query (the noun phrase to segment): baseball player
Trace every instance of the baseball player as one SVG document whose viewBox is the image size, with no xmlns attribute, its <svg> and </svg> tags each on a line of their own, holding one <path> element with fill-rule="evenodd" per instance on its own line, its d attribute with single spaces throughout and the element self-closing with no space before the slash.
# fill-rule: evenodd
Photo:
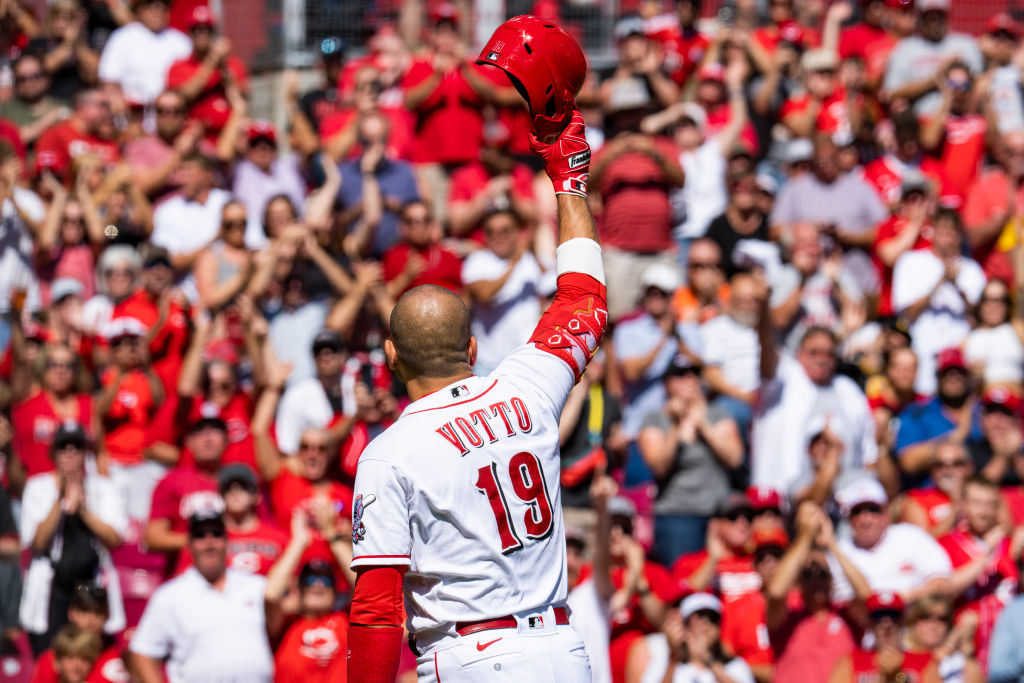
<svg viewBox="0 0 1024 683">
<path fill-rule="evenodd" d="M 397 422 L 367 447 L 358 464 L 353 509 L 353 568 L 358 573 L 351 609 L 349 680 L 358 683 L 394 681 L 402 638 L 403 595 L 419 681 L 529 681 L 590 682 L 590 667 L 582 640 L 568 624 L 565 544 L 559 485 L 558 417 L 568 395 L 600 342 L 607 319 L 601 250 L 585 199 L 590 152 L 573 98 L 582 84 L 587 65 L 578 46 L 562 29 L 534 17 L 518 17 L 500 26 L 485 47 L 480 61 L 504 67 L 527 100 L 542 138 L 531 135 L 532 150 L 542 159 L 556 191 L 559 221 L 556 297 L 526 345 L 514 351 L 487 377 L 473 375 L 477 343 L 470 333 L 470 312 L 456 295 L 440 287 L 424 286 L 408 291 L 391 314 L 391 338 L 384 343 L 389 365 L 405 384 L 412 402 Z"/>
</svg>

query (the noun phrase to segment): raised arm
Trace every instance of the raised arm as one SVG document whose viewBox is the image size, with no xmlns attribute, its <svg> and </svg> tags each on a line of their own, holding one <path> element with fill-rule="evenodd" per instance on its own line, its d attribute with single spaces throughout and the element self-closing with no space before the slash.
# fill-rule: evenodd
<svg viewBox="0 0 1024 683">
<path fill-rule="evenodd" d="M 292 368 L 291 362 L 267 364 L 267 385 L 260 397 L 254 412 L 251 429 L 255 441 L 256 461 L 264 480 L 273 481 L 278 475 L 283 465 L 283 457 L 270 434 L 270 429 L 273 422 L 279 400 Z"/>
</svg>

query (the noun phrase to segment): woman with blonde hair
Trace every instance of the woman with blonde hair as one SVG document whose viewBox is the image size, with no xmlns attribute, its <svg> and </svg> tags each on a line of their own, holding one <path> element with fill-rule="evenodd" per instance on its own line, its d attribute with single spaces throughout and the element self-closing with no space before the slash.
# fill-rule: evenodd
<svg viewBox="0 0 1024 683">
<path fill-rule="evenodd" d="M 965 612 L 954 626 L 952 601 L 948 597 L 937 595 L 927 595 L 911 603 L 906 612 L 904 640 L 906 652 L 931 652 L 937 664 L 939 676 L 943 683 L 982 683 L 984 675 L 980 665 L 974 656 L 974 633 L 977 626 L 977 617 L 971 612 Z"/>
</svg>

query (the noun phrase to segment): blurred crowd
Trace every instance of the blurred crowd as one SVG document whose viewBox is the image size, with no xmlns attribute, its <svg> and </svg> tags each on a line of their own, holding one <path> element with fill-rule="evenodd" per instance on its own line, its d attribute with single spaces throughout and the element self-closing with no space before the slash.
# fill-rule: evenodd
<svg viewBox="0 0 1024 683">
<path fill-rule="evenodd" d="M 1019 16 L 996 12 L 976 36 L 954 30 L 948 0 L 632 0 L 614 27 L 615 61 L 605 69 L 596 60 L 578 101 L 593 152 L 590 201 L 604 250 L 611 330 L 561 415 L 562 489 L 572 623 L 585 636 L 596 682 L 1024 681 L 1024 430 L 1024 63 Z M 379 20 L 363 45 L 319 41 L 312 90 L 286 72 L 273 96 L 287 112 L 283 128 L 252 114 L 249 72 L 221 31 L 222 19 L 201 0 L 50 0 L 39 13 L 18 0 L 0 0 L 0 558 L 0 681 L 344 681 L 352 550 L 352 480 L 363 448 L 399 417 L 408 400 L 381 352 L 395 300 L 410 288 L 429 282 L 458 292 L 471 308 L 482 376 L 527 339 L 554 291 L 555 200 L 548 180 L 528 148 L 529 112 L 503 71 L 474 64 L 474 6 L 469 0 L 374 3 Z M 508 14 L 529 12 L 560 23 L 590 47 L 588 2 L 509 2 Z M 413 653 L 407 652 L 401 681 L 415 680 Z"/>
</svg>

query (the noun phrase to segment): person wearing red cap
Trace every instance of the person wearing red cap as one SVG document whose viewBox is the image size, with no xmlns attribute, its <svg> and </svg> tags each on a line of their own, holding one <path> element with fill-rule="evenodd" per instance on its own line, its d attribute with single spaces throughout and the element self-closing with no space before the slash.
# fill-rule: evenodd
<svg viewBox="0 0 1024 683">
<path fill-rule="evenodd" d="M 441 244 L 441 229 L 431 213 L 428 203 L 420 199 L 414 199 L 404 205 L 399 216 L 399 231 L 402 241 L 388 249 L 382 256 L 383 277 L 387 285 L 387 295 L 396 300 L 409 289 L 425 284 L 439 285 L 457 293 L 462 291 L 461 262 L 457 254 Z"/>
<path fill-rule="evenodd" d="M 859 683 L 863 681 L 901 681 L 917 683 L 938 683 L 942 680 L 939 675 L 937 661 L 933 659 L 931 652 L 910 652 L 905 650 L 902 640 L 902 628 L 904 620 L 904 602 L 897 593 L 873 593 L 866 604 L 871 623 L 870 633 L 874 636 L 874 645 L 871 649 L 858 648 L 838 662 L 828 679 L 829 683 Z"/>
<path fill-rule="evenodd" d="M 801 25 L 796 19 L 793 0 L 770 0 L 768 12 L 768 23 L 751 31 L 752 46 L 759 49 L 754 51 L 754 59 L 761 63 L 770 58 L 781 43 L 789 43 L 796 46 L 800 49 L 817 46 L 820 42 L 820 36 L 813 30 Z M 759 50 L 763 56 L 756 55 Z"/>
<path fill-rule="evenodd" d="M 987 479 L 1000 484 L 1016 483 L 1016 458 L 1021 453 L 1024 440 L 1022 433 L 1022 403 L 1020 395 L 1002 388 L 994 388 L 983 393 L 981 401 L 981 439 L 971 445 L 971 454 L 979 468 L 979 473 Z"/>
<path fill-rule="evenodd" d="M 958 348 L 948 348 L 939 353 L 936 359 L 937 370 L 935 374 L 938 390 L 933 398 L 916 402 L 898 415 L 899 425 L 893 449 L 899 467 L 909 479 L 906 483 L 915 484 L 923 483 L 924 474 L 934 461 L 936 449 L 941 437 L 950 436 L 970 442 L 976 442 L 982 439 L 977 399 L 972 393 L 971 379 L 963 353 Z"/>
<path fill-rule="evenodd" d="M 897 258 L 893 270 L 892 301 L 894 312 L 911 320 L 912 347 L 918 355 L 919 365 L 916 388 L 920 393 L 931 394 L 936 390 L 936 356 L 942 350 L 960 345 L 971 331 L 970 313 L 979 300 L 987 279 L 979 263 L 963 254 L 963 234 L 960 216 L 951 210 L 943 209 L 934 217 L 931 249 L 905 252 Z"/>
<path fill-rule="evenodd" d="M 210 8 L 201 4 L 192 10 L 187 23 L 187 28 L 193 49 L 189 56 L 174 62 L 167 73 L 166 87 L 180 93 L 188 104 L 188 118 L 200 122 L 209 140 L 213 140 L 226 124 L 230 114 L 230 105 L 226 96 L 225 83 L 230 80 L 246 96 L 249 88 L 248 72 L 244 63 L 237 57 L 231 54 L 232 46 L 229 39 L 217 33 L 216 19 Z"/>
</svg>

